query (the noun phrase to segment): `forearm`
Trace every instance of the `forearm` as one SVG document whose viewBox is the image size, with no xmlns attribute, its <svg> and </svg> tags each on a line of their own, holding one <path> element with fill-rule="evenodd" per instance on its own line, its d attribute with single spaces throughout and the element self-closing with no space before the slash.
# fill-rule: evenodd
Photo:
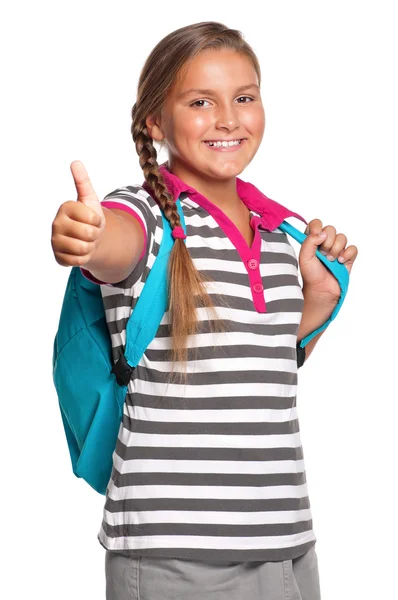
<svg viewBox="0 0 398 600">
<path fill-rule="evenodd" d="M 299 342 L 308 335 L 321 326 L 329 319 L 339 299 L 332 299 L 329 295 L 323 297 L 319 295 L 314 296 L 303 289 L 304 303 L 302 317 L 297 336 L 297 342 Z M 325 328 L 310 340 L 305 347 L 306 359 L 307 360 L 320 338 L 326 330 Z"/>
<path fill-rule="evenodd" d="M 103 208 L 106 218 L 106 225 L 100 242 L 95 253 L 89 262 L 82 266 L 86 269 L 99 280 L 114 283 L 121 281 L 133 270 L 138 261 L 142 248 L 144 240 L 141 228 L 137 221 L 131 216 L 119 210 L 111 209 Z"/>
</svg>

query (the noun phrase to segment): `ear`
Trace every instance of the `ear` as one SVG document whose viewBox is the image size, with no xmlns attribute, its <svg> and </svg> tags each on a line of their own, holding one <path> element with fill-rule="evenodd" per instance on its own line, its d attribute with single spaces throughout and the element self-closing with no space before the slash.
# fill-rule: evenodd
<svg viewBox="0 0 398 600">
<path fill-rule="evenodd" d="M 160 124 L 160 120 L 153 115 L 149 115 L 145 120 L 149 135 L 155 140 L 161 142 L 164 138 L 164 134 Z"/>
</svg>

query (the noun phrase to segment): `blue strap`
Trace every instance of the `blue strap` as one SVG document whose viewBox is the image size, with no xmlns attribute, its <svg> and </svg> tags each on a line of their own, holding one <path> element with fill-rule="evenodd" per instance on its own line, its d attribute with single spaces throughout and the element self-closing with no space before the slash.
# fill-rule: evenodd
<svg viewBox="0 0 398 600">
<path fill-rule="evenodd" d="M 169 256 L 174 244 L 174 240 L 170 224 L 162 212 L 163 228 L 163 233 L 159 251 L 136 305 L 128 321 L 126 329 L 126 346 L 124 355 L 130 366 L 136 367 L 148 346 L 155 336 L 168 305 L 168 290 L 167 271 Z M 176 203 L 184 232 L 186 232 L 186 227 L 183 212 L 178 198 Z"/>
<path fill-rule="evenodd" d="M 312 338 L 320 332 L 324 330 L 337 315 L 345 298 L 348 289 L 349 279 L 349 273 L 345 265 L 336 261 L 331 261 L 318 250 L 316 250 L 316 255 L 331 272 L 337 280 L 340 286 L 341 294 L 338 302 L 329 318 L 324 324 L 301 340 L 300 345 L 301 347 L 305 347 Z M 285 220 L 279 227 L 279 228 L 293 237 L 298 242 L 302 244 L 308 235 L 300 231 Z"/>
</svg>

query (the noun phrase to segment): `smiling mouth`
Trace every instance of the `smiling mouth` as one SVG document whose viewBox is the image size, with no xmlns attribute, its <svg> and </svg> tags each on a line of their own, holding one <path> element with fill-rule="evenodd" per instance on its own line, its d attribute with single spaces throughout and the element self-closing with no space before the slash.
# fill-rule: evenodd
<svg viewBox="0 0 398 600">
<path fill-rule="evenodd" d="M 247 138 L 240 138 L 242 139 L 237 139 L 228 141 L 224 140 L 225 141 L 219 140 L 212 140 L 204 141 L 205 144 L 211 147 L 224 147 L 226 148 L 231 147 L 238 146 Z"/>
</svg>

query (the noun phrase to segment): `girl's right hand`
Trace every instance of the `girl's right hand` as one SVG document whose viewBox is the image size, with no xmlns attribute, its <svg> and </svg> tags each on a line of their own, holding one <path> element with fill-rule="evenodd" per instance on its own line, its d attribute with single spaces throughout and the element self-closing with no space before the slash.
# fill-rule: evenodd
<svg viewBox="0 0 398 600">
<path fill-rule="evenodd" d="M 106 220 L 102 207 L 83 165 L 80 161 L 73 161 L 70 166 L 77 192 L 77 201 L 66 201 L 60 207 L 52 224 L 52 233 L 51 242 L 56 261 L 63 266 L 82 266 L 91 261 L 101 239 L 102 234 L 105 228 Z"/>
</svg>

